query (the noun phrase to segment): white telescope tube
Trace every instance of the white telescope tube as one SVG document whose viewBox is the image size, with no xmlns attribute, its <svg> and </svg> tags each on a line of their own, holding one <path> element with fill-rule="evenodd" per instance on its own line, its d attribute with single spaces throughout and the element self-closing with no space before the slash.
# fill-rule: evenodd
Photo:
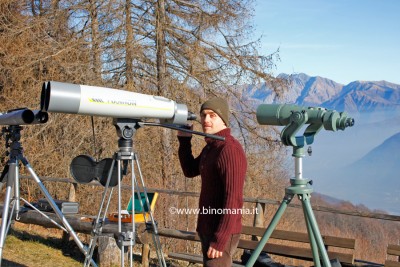
<svg viewBox="0 0 400 267">
<path fill-rule="evenodd" d="M 149 118 L 153 118 L 177 124 L 186 124 L 188 117 L 188 110 L 186 105 L 182 104 L 178 104 L 171 100 L 160 96 L 155 96 L 108 88 L 50 81 L 43 84 L 41 96 L 41 110 L 44 111 L 95 116 L 106 116 L 116 118 L 134 118 L 138 119 Z"/>
</svg>

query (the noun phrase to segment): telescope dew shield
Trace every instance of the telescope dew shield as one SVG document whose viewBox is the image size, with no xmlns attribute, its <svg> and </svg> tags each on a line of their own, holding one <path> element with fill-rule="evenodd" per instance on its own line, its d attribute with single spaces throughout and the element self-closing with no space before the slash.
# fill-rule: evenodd
<svg viewBox="0 0 400 267">
<path fill-rule="evenodd" d="M 298 108 L 298 107 L 294 105 L 269 104 L 262 104 L 258 106 L 256 114 L 257 120 L 259 124 L 264 125 L 275 125 L 282 126 L 287 125 L 290 121 L 290 115 L 292 114 L 291 111 L 299 109 Z"/>
<path fill-rule="evenodd" d="M 178 124 L 186 124 L 189 115 L 186 105 L 181 104 L 177 104 L 173 101 L 160 96 L 155 96 L 108 88 L 73 84 L 50 81 L 43 84 L 41 95 L 41 109 L 44 111 L 95 116 L 107 116 L 117 118 L 154 118 Z"/>
</svg>

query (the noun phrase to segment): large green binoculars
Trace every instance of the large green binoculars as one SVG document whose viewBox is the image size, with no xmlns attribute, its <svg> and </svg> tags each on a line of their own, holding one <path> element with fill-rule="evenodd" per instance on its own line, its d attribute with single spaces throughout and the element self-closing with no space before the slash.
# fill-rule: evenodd
<svg viewBox="0 0 400 267">
<path fill-rule="evenodd" d="M 257 120 L 259 124 L 264 125 L 276 125 L 281 126 L 288 125 L 293 119 L 292 115 L 296 112 L 306 113 L 307 119 L 305 123 L 310 124 L 315 123 L 322 124 L 325 130 L 336 131 L 339 129 L 343 131 L 346 127 L 350 127 L 354 125 L 354 119 L 348 117 L 346 112 L 338 112 L 334 110 L 328 110 L 324 108 L 318 107 L 304 107 L 295 105 L 287 104 L 261 104 L 257 109 Z"/>
<path fill-rule="evenodd" d="M 261 104 L 257 109 L 256 115 L 258 123 L 262 125 L 267 125 L 286 126 L 282 133 L 281 132 L 282 141 L 285 145 L 302 146 L 305 144 L 311 144 L 315 135 L 323 128 L 330 131 L 344 130 L 346 127 L 350 127 L 354 125 L 354 119 L 349 117 L 346 112 L 339 112 L 319 107 L 305 107 L 289 104 Z M 296 137 L 294 136 L 300 128 L 307 124 L 309 124 L 302 137 Z"/>
</svg>

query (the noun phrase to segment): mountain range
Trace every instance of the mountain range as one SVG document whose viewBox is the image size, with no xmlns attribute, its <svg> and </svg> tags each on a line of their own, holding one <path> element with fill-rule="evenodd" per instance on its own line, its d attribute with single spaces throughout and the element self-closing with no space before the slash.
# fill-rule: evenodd
<svg viewBox="0 0 400 267">
<path fill-rule="evenodd" d="M 304 159 L 304 170 L 305 176 L 314 180 L 314 190 L 319 193 L 364 205 L 374 210 L 382 210 L 394 214 L 400 214 L 400 168 L 398 152 L 400 148 L 400 85 L 384 81 L 356 81 L 344 85 L 323 77 L 313 77 L 302 73 L 293 75 L 281 74 L 277 77 L 288 79 L 290 83 L 289 89 L 278 98 L 273 91 L 264 84 L 256 86 L 252 85 L 245 88 L 244 96 L 256 104 L 267 103 L 289 103 L 304 106 L 316 106 L 339 111 L 346 111 L 351 117 L 355 118 L 355 125 L 344 130 L 335 132 L 327 131 L 321 131 L 316 137 L 312 145 L 313 155 Z"/>
<path fill-rule="evenodd" d="M 319 76 L 313 77 L 302 73 L 293 75 L 281 74 L 277 78 L 287 79 L 290 83 L 289 89 L 279 100 L 280 103 L 290 103 L 307 106 L 321 106 L 329 109 L 342 110 L 349 112 L 365 112 L 388 111 L 396 111 L 400 110 L 400 85 L 384 81 L 355 81 L 345 85 L 336 82 Z M 256 99 L 263 103 L 273 103 L 277 98 L 270 88 L 263 84 L 259 86 L 248 86 L 246 89 L 246 95 L 251 98 Z"/>
</svg>

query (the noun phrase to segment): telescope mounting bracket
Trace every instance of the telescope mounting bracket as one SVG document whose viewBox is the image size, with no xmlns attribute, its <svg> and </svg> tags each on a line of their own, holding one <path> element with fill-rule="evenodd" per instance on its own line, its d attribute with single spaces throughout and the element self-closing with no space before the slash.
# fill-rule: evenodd
<svg viewBox="0 0 400 267">
<path fill-rule="evenodd" d="M 292 114 L 290 116 L 290 123 L 283 129 L 281 133 L 281 137 L 282 143 L 286 146 L 291 146 L 295 147 L 302 148 L 306 145 L 312 144 L 314 140 L 314 136 L 323 128 L 323 124 L 314 122 L 309 125 L 301 136 L 296 136 L 299 130 L 305 125 L 308 120 L 308 114 L 305 109 L 300 111 L 292 111 Z"/>
<path fill-rule="evenodd" d="M 113 120 L 113 123 L 116 128 L 118 136 L 119 137 L 126 140 L 131 139 L 134 135 L 137 129 L 138 129 L 144 125 L 144 124 L 141 120 L 137 119 L 129 119 L 119 118 Z"/>
</svg>

